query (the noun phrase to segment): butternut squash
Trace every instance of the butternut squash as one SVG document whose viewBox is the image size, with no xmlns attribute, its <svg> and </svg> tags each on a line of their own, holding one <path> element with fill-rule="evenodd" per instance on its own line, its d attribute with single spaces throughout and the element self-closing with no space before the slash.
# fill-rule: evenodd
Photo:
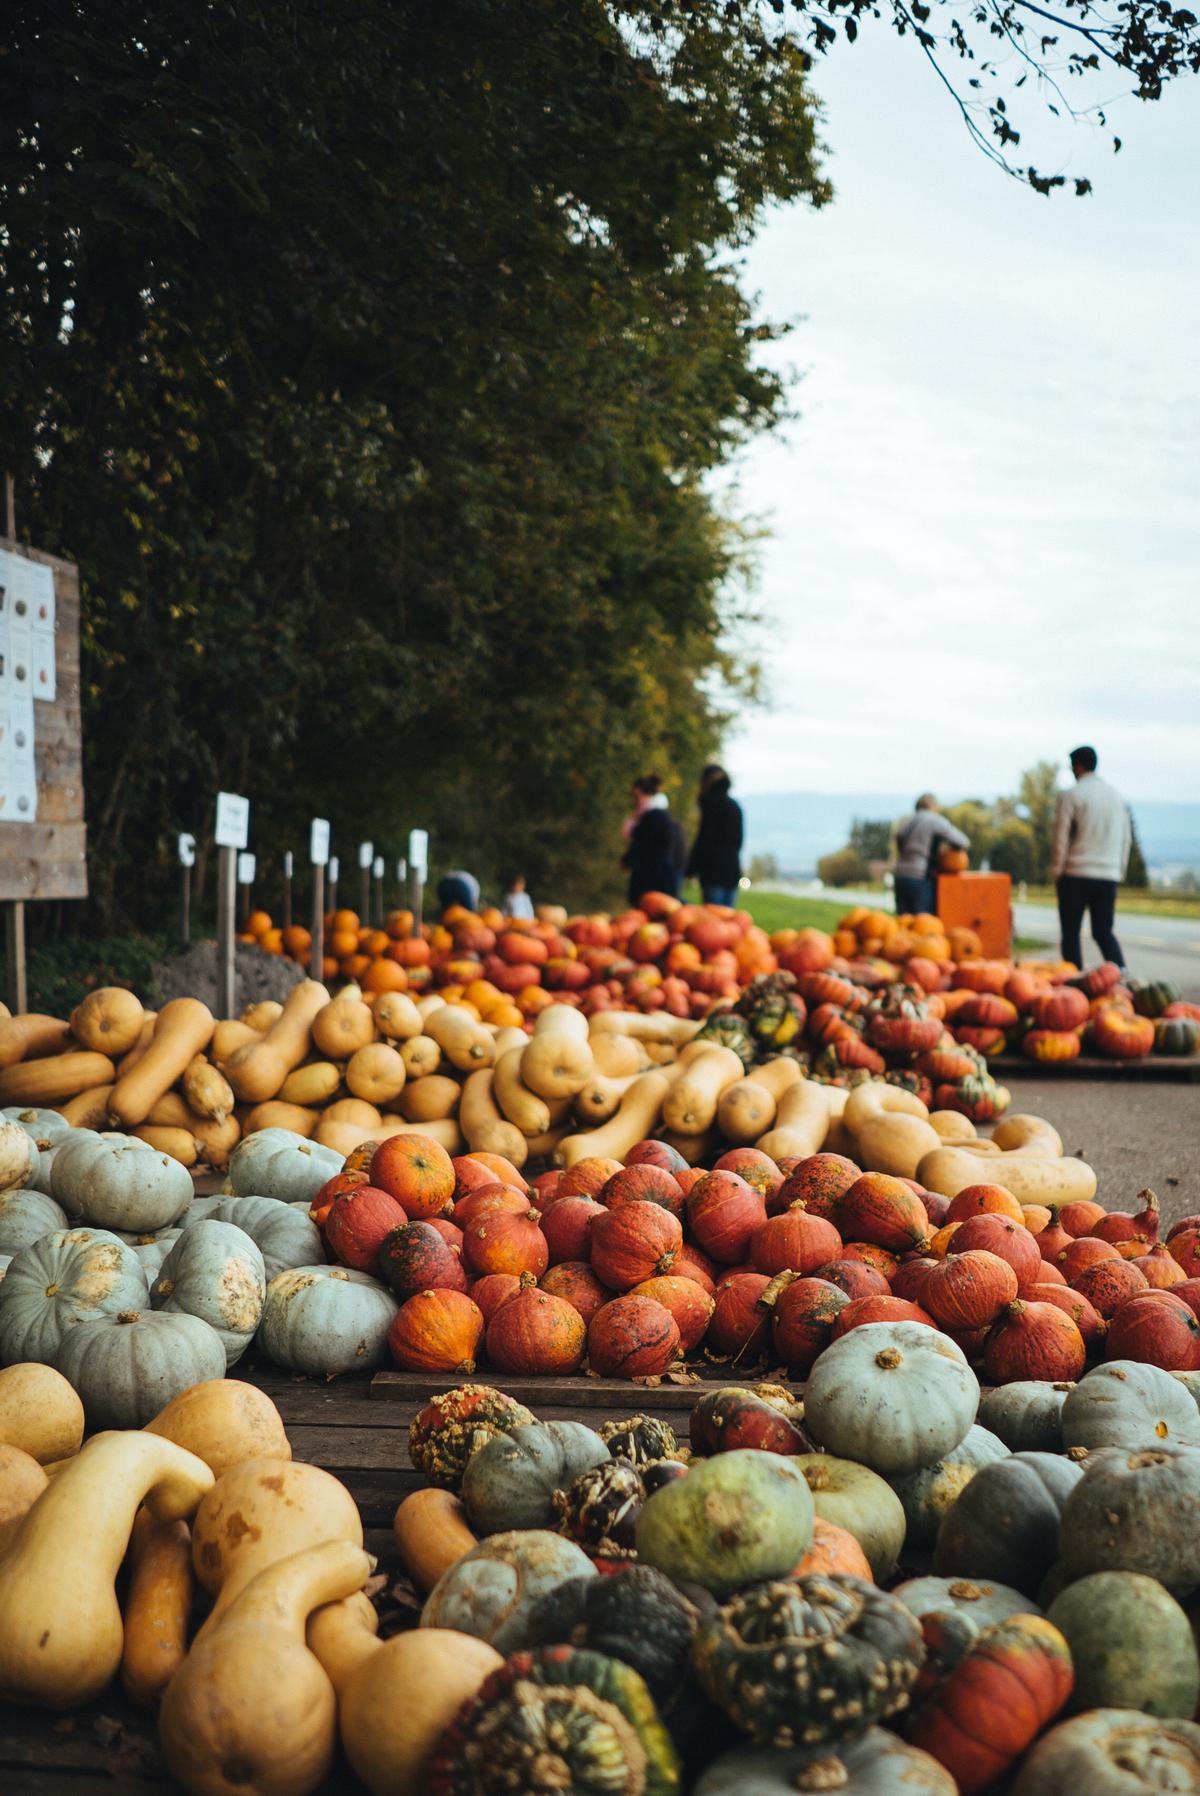
<svg viewBox="0 0 1200 1796">
<path fill-rule="evenodd" d="M 490 1024 L 486 1026 L 493 1031 L 495 1059 L 497 1061 L 505 1054 L 515 1049 L 522 1050 L 530 1038 L 524 1029 L 513 1026 L 495 1026 Z"/>
<path fill-rule="evenodd" d="M 996 1147 L 1004 1151 L 1041 1151 L 1052 1157 L 1062 1157 L 1064 1150 L 1063 1142 L 1057 1130 L 1047 1120 L 1031 1114 L 1017 1113 L 1002 1118 L 993 1129 L 992 1139 Z"/>
<path fill-rule="evenodd" d="M 821 1086 L 810 1080 L 801 1080 L 784 1092 L 777 1104 L 775 1126 L 756 1142 L 759 1149 L 778 1161 L 782 1157 L 805 1158 L 822 1150 L 829 1127 L 831 1110 L 829 1094 L 834 1088 Z"/>
<path fill-rule="evenodd" d="M 633 1036 L 590 1030 L 589 1041 L 592 1050 L 595 1073 L 600 1076 L 615 1079 L 635 1076 L 648 1068 L 649 1063 L 643 1047 Z"/>
<path fill-rule="evenodd" d="M 19 1448 L 43 1465 L 72 1457 L 81 1447 L 84 1429 L 84 1405 L 67 1379 L 50 1366 L 31 1362 L 20 1362 L 0 1370 L 0 1441 Z"/>
<path fill-rule="evenodd" d="M 502 1658 L 488 1643 L 446 1628 L 417 1628 L 380 1642 L 376 1636 L 377 1620 L 373 1606 L 360 1595 L 319 1609 L 309 1618 L 307 1639 L 336 1690 L 342 1746 L 354 1772 L 373 1796 L 426 1796 L 428 1764 L 445 1730 L 488 1675 L 502 1667 Z"/>
<path fill-rule="evenodd" d="M 528 1157 L 528 1143 L 522 1132 L 502 1116 L 494 1097 L 494 1071 L 489 1067 L 470 1074 L 462 1089 L 458 1114 L 458 1124 L 471 1152 L 489 1152 L 502 1156 L 519 1169 Z"/>
<path fill-rule="evenodd" d="M 46 1058 L 30 1059 L 10 1065 L 0 1072 L 0 1106 L 46 1107 L 62 1103 L 84 1092 L 116 1081 L 114 1063 L 104 1054 L 78 1049 Z"/>
<path fill-rule="evenodd" d="M 643 1073 L 630 1085 L 613 1117 L 597 1129 L 566 1136 L 560 1142 L 554 1154 L 555 1163 L 568 1168 L 584 1157 L 595 1156 L 623 1161 L 631 1148 L 639 1141 L 652 1135 L 658 1122 L 665 1096 L 672 1084 L 660 1071 Z"/>
<path fill-rule="evenodd" d="M 144 1122 L 154 1104 L 179 1078 L 193 1057 L 207 1048 L 216 1026 L 207 1006 L 193 997 L 170 1000 L 159 1012 L 151 1044 L 130 1072 L 119 1079 L 110 1099 L 110 1114 L 115 1123 L 127 1129 Z"/>
<path fill-rule="evenodd" d="M 264 1034 L 279 1020 L 283 1010 L 283 1004 L 276 1000 L 259 1000 L 247 1006 L 242 1012 L 240 1021 L 260 1034 Z"/>
<path fill-rule="evenodd" d="M 336 1700 L 331 1682 L 305 1643 L 305 1624 L 312 1609 L 360 1590 L 375 1562 L 358 1546 L 335 1538 L 266 1567 L 224 1612 L 217 1626 L 203 1630 L 164 1694 L 158 1733 L 168 1771 L 189 1791 L 215 1796 L 252 1792 L 270 1796 L 307 1796 L 330 1771 L 336 1743 Z"/>
<path fill-rule="evenodd" d="M 692 1040 L 701 1026 L 698 1020 L 673 1017 L 662 1010 L 646 1013 L 610 1010 L 594 1013 L 590 1021 L 590 1034 L 595 1035 L 611 1033 L 630 1037 L 643 1042 L 655 1042 L 682 1045 Z"/>
<path fill-rule="evenodd" d="M 615 1114 L 622 1098 L 633 1082 L 636 1073 L 618 1077 L 610 1077 L 594 1072 L 573 1100 L 575 1114 L 581 1125 L 599 1125 Z"/>
<path fill-rule="evenodd" d="M 260 1033 L 239 1020 L 223 1020 L 216 1023 L 211 1040 L 209 1050 L 213 1062 L 223 1071 L 227 1068 L 229 1061 L 239 1049 L 261 1039 Z"/>
<path fill-rule="evenodd" d="M 998 1150 L 991 1141 L 940 1147 L 922 1157 L 915 1176 L 926 1188 L 951 1198 L 968 1185 L 984 1180 L 1003 1184 L 1021 1204 L 1042 1204 L 1053 1210 L 1069 1202 L 1091 1200 L 1098 1185 L 1094 1169 L 1078 1158 L 1057 1156 L 1036 1148 Z"/>
<path fill-rule="evenodd" d="M 134 1048 L 140 1038 L 145 1013 L 141 1002 L 133 992 L 121 987 L 102 987 L 92 990 L 71 1013 L 70 1024 L 73 1035 L 83 1048 L 102 1053 L 115 1061 Z"/>
<path fill-rule="evenodd" d="M 454 1079 L 435 1073 L 407 1082 L 397 1101 L 397 1108 L 406 1121 L 413 1123 L 421 1123 L 451 1117 L 458 1112 L 462 1089 Z"/>
<path fill-rule="evenodd" d="M 285 1128 L 308 1139 L 312 1138 L 321 1114 L 315 1109 L 276 1099 L 254 1106 L 248 1110 L 241 1123 L 243 1137 L 268 1128 Z"/>
<path fill-rule="evenodd" d="M 393 1523 L 393 1536 L 403 1564 L 419 1590 L 427 1594 L 445 1571 L 479 1543 L 469 1525 L 463 1504 L 449 1491 L 430 1487 L 416 1491 L 404 1499 L 397 1508 Z"/>
<path fill-rule="evenodd" d="M 710 1045 L 687 1062 L 683 1075 L 674 1082 L 663 1102 L 663 1121 L 668 1128 L 678 1134 L 694 1136 L 704 1134 L 714 1123 L 720 1098 L 727 1088 L 744 1077 L 743 1062 L 732 1050 L 718 1045 Z"/>
<path fill-rule="evenodd" d="M 233 1113 L 234 1105 L 234 1094 L 227 1080 L 202 1054 L 193 1058 L 185 1069 L 181 1081 L 182 1093 L 189 1109 L 201 1118 L 220 1123 Z"/>
<path fill-rule="evenodd" d="M 376 1039 L 376 1022 L 370 1007 L 355 991 L 355 995 L 336 997 L 318 1011 L 312 1022 L 312 1042 L 317 1051 L 332 1061 L 346 1061 L 359 1049 L 368 1045 Z"/>
<path fill-rule="evenodd" d="M 821 1150 L 827 1153 L 838 1154 L 853 1161 L 857 1150 L 857 1144 L 846 1128 L 842 1117 L 831 1115 Z"/>
<path fill-rule="evenodd" d="M 428 1015 L 422 1030 L 434 1040 L 449 1063 L 460 1071 L 470 1073 L 492 1064 L 494 1055 L 494 1040 L 489 1030 L 470 1015 L 464 1007 L 456 1005 L 444 1005 Z"/>
<path fill-rule="evenodd" d="M 121 1663 L 121 1682 L 127 1696 L 136 1704 L 147 1708 L 156 1702 L 186 1656 L 188 1627 L 195 1585 L 191 1564 L 190 1534 L 185 1520 L 157 1521 L 143 1507 L 135 1519 L 130 1544 L 130 1579 L 124 1614 L 124 1639 Z"/>
<path fill-rule="evenodd" d="M 434 992 L 429 992 L 415 1000 L 415 1005 L 422 1020 L 422 1027 L 427 1018 L 435 1011 L 443 1007 L 447 1001 L 439 994 Z"/>
<path fill-rule="evenodd" d="M 9 1068 L 22 1061 L 62 1053 L 70 1046 L 71 1032 L 69 1023 L 43 1013 L 19 1013 L 0 1021 L 0 1069 Z"/>
<path fill-rule="evenodd" d="M 0 1441 L 0 1552 L 9 1531 L 21 1520 L 48 1486 L 49 1480 L 46 1472 L 35 1458 L 18 1447 Z"/>
<path fill-rule="evenodd" d="M 497 1060 L 494 1070 L 493 1093 L 497 1105 L 504 1118 L 515 1126 L 528 1138 L 546 1133 L 551 1128 L 551 1115 L 548 1103 L 524 1085 L 521 1076 L 522 1048 L 513 1048 Z"/>
<path fill-rule="evenodd" d="M 881 1081 L 870 1081 L 855 1088 L 847 1098 L 844 1115 L 845 1126 L 857 1144 L 855 1158 L 864 1169 L 906 1178 L 915 1178 L 917 1166 L 924 1155 L 941 1145 L 941 1138 L 928 1122 L 928 1109 L 915 1094 Z"/>
<path fill-rule="evenodd" d="M 135 1066 L 150 1045 L 157 1021 L 157 1011 L 144 1011 L 142 1022 L 137 1041 L 117 1062 L 117 1077 L 122 1077 Z"/>
<path fill-rule="evenodd" d="M 299 1067 L 289 1073 L 279 1094 L 279 1101 L 304 1107 L 321 1106 L 333 1099 L 341 1082 L 341 1072 L 337 1065 L 329 1061 L 315 1061 Z"/>
<path fill-rule="evenodd" d="M 0 1697 L 50 1708 L 71 1708 L 99 1694 L 120 1666 L 124 1635 L 114 1584 L 142 1500 L 157 1520 L 187 1519 L 213 1484 L 213 1474 L 202 1461 L 167 1440 L 139 1431 L 107 1432 L 93 1437 L 56 1475 L 6 1541 L 0 1559 Z M 64 1594 L 64 1568 L 69 1566 L 68 1593 Z"/>
<path fill-rule="evenodd" d="M 75 1128 L 103 1131 L 108 1128 L 108 1107 L 114 1085 L 108 1084 L 93 1087 L 69 1099 L 55 1107 L 68 1123 Z"/>
<path fill-rule="evenodd" d="M 217 1479 L 233 1467 L 251 1459 L 291 1460 L 291 1448 L 278 1409 L 267 1395 L 254 1386 L 232 1378 L 203 1381 L 178 1394 L 146 1426 L 146 1431 L 172 1441 L 207 1463 Z"/>
<path fill-rule="evenodd" d="M 725 1145 L 715 1125 L 700 1135 L 680 1133 L 660 1127 L 655 1138 L 664 1141 L 682 1156 L 689 1166 L 698 1166 L 720 1154 Z"/>
<path fill-rule="evenodd" d="M 382 1120 L 379 1108 L 365 1100 L 357 1098 L 345 1098 L 327 1107 L 322 1120 L 349 1124 L 367 1130 L 378 1128 Z"/>
<path fill-rule="evenodd" d="M 548 1099 L 576 1095 L 595 1069 L 588 1038 L 588 1022 L 579 1011 L 563 1005 L 551 1005 L 537 1017 L 533 1034 L 522 1053 L 521 1076 L 524 1084 L 538 1095 Z"/>
<path fill-rule="evenodd" d="M 400 1052 L 388 1043 L 375 1042 L 357 1050 L 348 1063 L 345 1076 L 348 1089 L 356 1096 L 379 1107 L 392 1101 L 400 1095 L 406 1082 L 406 1067 Z"/>
<path fill-rule="evenodd" d="M 756 1068 L 751 1074 L 733 1083 L 722 1092 L 718 1106 L 718 1123 L 721 1134 L 726 1141 L 737 1144 L 748 1144 L 755 1141 L 773 1125 L 778 1102 L 784 1092 L 800 1080 L 801 1070 L 798 1062 L 781 1056 Z"/>
<path fill-rule="evenodd" d="M 413 1124 L 388 1115 L 376 1129 L 364 1130 L 342 1122 L 319 1121 L 313 1138 L 320 1144 L 347 1156 L 365 1142 L 380 1142 L 395 1134 L 420 1134 L 435 1140 L 452 1155 L 462 1153 L 465 1145 L 457 1122 L 448 1118 Z"/>
<path fill-rule="evenodd" d="M 241 1138 L 242 1132 L 241 1125 L 236 1117 L 231 1115 L 219 1123 L 193 1117 L 189 1120 L 189 1126 L 196 1143 L 200 1160 L 217 1170 L 224 1170 L 231 1154 Z"/>
<path fill-rule="evenodd" d="M 313 1021 L 329 1002 L 327 989 L 319 981 L 307 980 L 295 986 L 289 994 L 279 1018 L 260 1039 L 237 1050 L 224 1069 L 236 1094 L 243 1102 L 258 1103 L 277 1096 L 288 1074 L 308 1056 Z"/>
<path fill-rule="evenodd" d="M 571 1131 L 570 1124 L 562 1123 L 553 1126 L 543 1135 L 527 1138 L 526 1142 L 527 1162 L 554 1162 L 559 1146 Z"/>
<path fill-rule="evenodd" d="M 977 1139 L 976 1129 L 971 1120 L 957 1111 L 939 1110 L 930 1112 L 929 1123 L 944 1144 L 963 1144 Z"/>
<path fill-rule="evenodd" d="M 442 1058 L 440 1048 L 432 1038 L 422 1033 L 404 1040 L 400 1051 L 406 1070 L 406 1078 L 409 1083 L 420 1080 L 437 1073 Z"/>
<path fill-rule="evenodd" d="M 377 1029 L 387 1040 L 406 1041 L 422 1033 L 423 1024 L 420 1012 L 411 998 L 400 992 L 385 992 L 376 996 L 372 1006 L 374 1021 Z"/>
<path fill-rule="evenodd" d="M 187 1168 L 195 1165 L 199 1157 L 197 1142 L 190 1130 L 160 1125 L 144 1124 L 128 1131 L 132 1136 L 145 1142 L 157 1152 L 165 1154 Z"/>
</svg>

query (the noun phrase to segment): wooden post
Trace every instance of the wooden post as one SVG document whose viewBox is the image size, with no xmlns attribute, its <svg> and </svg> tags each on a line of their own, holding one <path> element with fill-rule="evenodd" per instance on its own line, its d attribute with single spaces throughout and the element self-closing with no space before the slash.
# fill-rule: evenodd
<svg viewBox="0 0 1200 1796">
<path fill-rule="evenodd" d="M 384 911 L 384 860 L 382 856 L 375 856 L 373 868 L 374 892 L 374 926 L 381 929 L 383 925 Z"/>
<path fill-rule="evenodd" d="M 282 926 L 286 929 L 292 925 L 292 909 L 293 895 L 292 891 L 293 871 L 293 855 L 291 850 L 284 852 L 283 861 L 283 881 Z"/>
<path fill-rule="evenodd" d="M 218 951 L 218 1012 L 220 1019 L 234 1016 L 235 988 L 236 849 L 222 845 L 218 852 L 217 933 Z"/>
<path fill-rule="evenodd" d="M 422 869 L 410 865 L 410 887 L 409 900 L 413 918 L 411 934 L 414 939 L 420 937 L 422 929 L 423 895 L 424 883 Z"/>
<path fill-rule="evenodd" d="M 190 945 L 191 923 L 190 919 L 191 897 L 191 865 L 184 865 L 181 870 L 180 921 L 180 940 L 182 948 L 186 949 Z"/>
<path fill-rule="evenodd" d="M 5 908 L 5 940 L 8 1004 L 14 1015 L 28 1011 L 27 971 L 25 935 L 25 905 L 23 900 L 13 900 Z M 10 505 L 11 501 L 11 477 L 9 477 Z"/>
<path fill-rule="evenodd" d="M 360 921 L 369 928 L 371 921 L 371 871 L 373 860 L 373 844 L 368 841 L 359 844 L 360 890 Z"/>
<path fill-rule="evenodd" d="M 315 863 L 312 869 L 313 879 L 312 900 L 310 976 L 315 980 L 321 980 L 324 972 L 324 923 L 325 901 L 324 895 L 325 867 L 324 863 Z"/>
<path fill-rule="evenodd" d="M 333 913 L 337 908 L 340 863 L 338 856 L 332 856 L 328 864 L 328 880 L 326 904 L 328 911 Z"/>
</svg>

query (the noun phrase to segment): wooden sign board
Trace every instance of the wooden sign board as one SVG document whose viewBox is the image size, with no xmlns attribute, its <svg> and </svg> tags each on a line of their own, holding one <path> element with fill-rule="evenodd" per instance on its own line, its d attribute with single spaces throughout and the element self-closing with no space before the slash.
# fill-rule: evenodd
<svg viewBox="0 0 1200 1796">
<path fill-rule="evenodd" d="M 13 792 L 11 742 L 5 741 L 0 759 L 0 900 L 28 901 L 83 898 L 87 895 L 86 841 L 81 744 L 80 668 L 80 594 L 78 566 L 0 536 L 0 571 L 12 566 L 6 555 L 51 570 L 54 601 L 53 634 L 40 637 L 48 653 L 52 641 L 52 667 L 47 667 L 36 640 L 30 671 L 34 679 L 33 726 L 36 811 L 35 821 L 12 821 L 8 814 Z M 9 698 L 19 686 L 11 652 L 13 618 L 5 616 L 5 665 L 0 681 L 0 726 L 7 732 L 12 711 Z M 53 698 L 37 697 L 36 685 L 53 692 Z M 20 688 L 27 682 L 22 654 Z M 27 705 L 18 715 L 29 716 Z"/>
</svg>

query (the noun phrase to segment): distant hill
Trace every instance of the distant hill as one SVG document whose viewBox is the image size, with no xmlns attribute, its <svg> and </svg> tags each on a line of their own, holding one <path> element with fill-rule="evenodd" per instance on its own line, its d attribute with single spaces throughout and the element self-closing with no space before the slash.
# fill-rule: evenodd
<svg viewBox="0 0 1200 1796">
<path fill-rule="evenodd" d="M 811 876 L 820 857 L 845 845 L 852 819 L 896 819 L 910 812 L 914 795 L 898 793 L 823 794 L 802 792 L 738 795 L 744 809 L 746 826 L 746 856 L 769 854 L 776 858 L 782 875 Z M 1137 800 L 1131 804 L 1148 868 L 1160 874 L 1177 873 L 1188 867 L 1200 870 L 1200 804 Z M 943 803 L 957 803 L 959 794 L 943 793 Z"/>
</svg>

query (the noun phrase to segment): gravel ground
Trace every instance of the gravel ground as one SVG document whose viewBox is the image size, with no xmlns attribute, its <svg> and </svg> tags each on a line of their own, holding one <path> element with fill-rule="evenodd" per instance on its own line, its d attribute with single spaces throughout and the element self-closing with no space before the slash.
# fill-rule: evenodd
<svg viewBox="0 0 1200 1796">
<path fill-rule="evenodd" d="M 1158 1194 L 1165 1223 L 1200 1211 L 1200 1083 L 1029 1079 L 1005 1079 L 1013 1095 L 1011 1111 L 1041 1115 L 1053 1123 L 1062 1137 L 1065 1151 L 1087 1160 L 1096 1170 L 1099 1179 L 1098 1200 L 1111 1209 L 1135 1209 L 1137 1192 L 1148 1187 Z"/>
</svg>

